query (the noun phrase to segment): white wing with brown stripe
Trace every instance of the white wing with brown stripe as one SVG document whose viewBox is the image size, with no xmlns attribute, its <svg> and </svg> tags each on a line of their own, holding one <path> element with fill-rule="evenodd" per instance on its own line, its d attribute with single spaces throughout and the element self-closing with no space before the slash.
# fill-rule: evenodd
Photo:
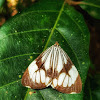
<svg viewBox="0 0 100 100">
<path fill-rule="evenodd" d="M 38 56 L 29 66 L 24 73 L 23 77 L 22 78 L 22 84 L 27 87 L 34 89 L 40 89 L 50 86 L 50 85 L 55 89 L 63 93 L 80 93 L 82 89 L 82 84 L 80 76 L 77 70 L 66 53 L 59 45 L 57 42 L 52 46 L 50 47 L 45 51 Z"/>
</svg>

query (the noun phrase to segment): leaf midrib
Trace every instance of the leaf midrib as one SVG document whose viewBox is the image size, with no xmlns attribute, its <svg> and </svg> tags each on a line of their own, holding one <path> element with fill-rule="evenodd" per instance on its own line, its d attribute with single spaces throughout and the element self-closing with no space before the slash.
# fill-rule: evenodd
<svg viewBox="0 0 100 100">
<path fill-rule="evenodd" d="M 54 31 L 56 28 L 58 22 L 62 13 L 65 3 L 66 2 L 64 2 L 60 10 L 56 21 L 55 22 L 55 23 L 52 29 L 48 39 L 44 48 L 43 51 L 47 48 L 49 42 L 54 32 Z"/>
<path fill-rule="evenodd" d="M 49 42 L 53 34 L 55 29 L 56 29 L 56 26 L 59 20 L 63 10 L 65 3 L 65 1 L 62 5 L 62 6 L 59 12 L 58 16 L 52 29 L 48 39 L 44 48 L 43 51 L 47 48 Z M 26 100 L 27 92 L 25 96 L 24 99 L 25 100 Z M 42 97 L 43 97 L 41 93 L 40 93 Z M 28 93 L 29 90 L 27 90 Z M 40 91 L 39 90 L 39 92 L 40 92 Z"/>
</svg>

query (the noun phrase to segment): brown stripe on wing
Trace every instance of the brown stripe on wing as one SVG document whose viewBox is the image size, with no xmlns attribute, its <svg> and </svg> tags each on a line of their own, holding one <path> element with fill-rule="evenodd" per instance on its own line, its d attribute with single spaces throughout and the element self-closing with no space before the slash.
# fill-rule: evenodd
<svg viewBox="0 0 100 100">
<path fill-rule="evenodd" d="M 71 69 L 73 64 L 72 63 L 69 58 L 66 65 L 65 63 L 63 67 L 64 68 L 60 71 L 59 75 L 60 74 L 64 72 L 66 73 L 66 75 L 70 76 L 68 73 L 70 69 Z"/>
<path fill-rule="evenodd" d="M 36 65 L 37 65 L 39 69 L 36 71 L 34 72 L 36 72 L 42 69 L 45 71 L 45 76 L 46 74 L 45 78 L 49 77 L 50 78 L 51 78 L 47 85 L 52 81 L 52 67 L 50 67 L 46 72 L 45 65 L 44 67 L 45 60 L 44 62 L 40 59 L 42 58 L 40 54 L 39 58 L 37 57 L 36 61 L 37 59 Z M 40 80 L 41 84 L 36 83 L 35 82 L 34 87 L 36 87 L 36 89 L 43 89 L 41 87 L 45 88 L 46 86 L 46 84 L 41 82 L 41 78 Z M 42 77 L 43 77 L 43 76 L 42 75 Z"/>
<path fill-rule="evenodd" d="M 45 70 L 46 76 L 47 76 L 51 78 L 52 80 L 52 67 L 50 67 L 46 72 Z"/>
<path fill-rule="evenodd" d="M 60 76 L 59 75 L 58 71 L 54 70 L 53 77 L 53 79 L 57 78 L 56 79 Z"/>
<path fill-rule="evenodd" d="M 57 85 L 55 88 L 57 90 L 63 93 L 69 93 L 67 94 L 76 93 L 80 93 L 82 89 L 82 84 L 80 76 L 78 74 L 78 76 L 74 84 L 73 83 L 70 87 L 66 86 L 68 87 L 63 87 L 63 84 L 60 86 Z"/>
<path fill-rule="evenodd" d="M 63 69 L 64 67 L 66 71 L 65 71 L 67 75 L 70 69 L 71 69 L 73 64 L 71 60 L 68 58 L 67 60 L 67 64 L 64 64 L 64 65 Z"/>
<path fill-rule="evenodd" d="M 33 83 L 32 80 L 31 80 L 29 75 L 28 68 L 27 68 L 23 75 L 22 80 L 23 81 L 21 81 L 23 86 L 29 86 L 31 89 L 33 87 Z"/>
<path fill-rule="evenodd" d="M 56 78 L 58 78 L 60 74 L 64 72 L 65 73 L 67 73 L 65 74 L 70 76 L 68 73 L 70 69 L 71 69 L 73 64 L 69 58 L 66 65 L 65 63 L 62 69 L 58 74 L 58 70 L 57 72 L 56 67 L 53 74 L 53 79 Z"/>
<path fill-rule="evenodd" d="M 40 83 L 35 82 L 35 84 L 32 80 L 31 78 L 30 80 L 29 72 L 28 71 L 28 67 L 24 73 L 23 77 L 22 78 L 22 85 L 26 87 L 29 87 L 33 89 L 42 89 L 46 87 L 45 83 L 42 83 L 40 78 Z"/>
<path fill-rule="evenodd" d="M 45 66 L 44 68 L 44 63 L 46 62 L 41 62 L 43 61 L 39 58 L 42 58 L 40 54 L 40 57 L 36 59 L 38 61 L 36 63 L 39 69 L 37 70 L 43 69 L 45 72 L 46 76 L 47 78 L 47 76 L 51 78 L 52 76 L 52 67 L 50 67 L 46 72 Z M 48 66 L 50 66 L 49 64 Z"/>
<path fill-rule="evenodd" d="M 38 67 L 38 68 L 42 67 L 43 63 L 44 64 L 41 59 L 42 57 L 40 54 L 36 59 L 36 63 Z"/>
<path fill-rule="evenodd" d="M 59 86 L 58 84 L 55 88 L 54 86 L 54 88 L 59 91 L 63 93 L 68 93 L 69 94 L 73 92 L 78 93 L 80 93 L 82 89 L 82 84 L 81 79 L 79 73 L 78 75 L 75 82 L 74 81 L 74 85 L 73 83 L 69 88 L 68 85 L 65 87 L 63 87 L 63 83 L 64 81 L 63 79 L 62 85 Z M 68 73 L 72 67 L 73 65 L 72 60 L 71 62 L 70 58 L 68 58 L 67 63 L 68 64 L 64 64 L 63 69 L 58 73 L 59 72 L 55 70 L 57 69 L 54 70 L 53 79 L 55 79 L 56 77 L 57 81 L 61 73 L 67 73 L 65 74 L 69 76 L 67 77 L 70 77 L 69 73 Z M 53 87 L 54 85 L 54 83 L 52 82 Z"/>
<path fill-rule="evenodd" d="M 54 78 L 58 79 L 60 74 L 64 72 L 65 74 L 66 72 L 66 75 L 70 76 L 68 73 L 68 72 L 72 67 L 73 64 L 69 58 L 68 57 L 67 64 L 64 63 L 62 70 L 59 72 L 58 73 L 57 68 L 54 69 L 54 73 L 53 74 L 52 79 L 56 79 Z M 54 87 L 53 83 L 52 81 L 52 84 Z"/>
</svg>

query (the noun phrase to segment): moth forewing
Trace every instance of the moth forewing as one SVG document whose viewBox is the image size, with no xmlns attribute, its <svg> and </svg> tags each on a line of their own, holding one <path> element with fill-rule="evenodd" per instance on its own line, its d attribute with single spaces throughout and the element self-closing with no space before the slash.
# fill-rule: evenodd
<svg viewBox="0 0 100 100">
<path fill-rule="evenodd" d="M 49 48 L 38 56 L 29 66 L 24 73 L 22 78 L 22 82 L 23 86 L 28 87 L 34 89 L 41 89 L 47 87 L 51 84 L 52 79 L 51 78 L 52 70 L 50 70 L 52 66 L 49 66 L 51 65 L 47 63 L 51 61 L 49 60 L 51 59 L 47 58 L 51 56 L 47 56 L 52 54 L 50 52 L 52 51 L 52 47 L 51 47 Z"/>
<path fill-rule="evenodd" d="M 70 59 L 65 51 L 59 46 L 58 42 L 55 43 L 55 44 L 50 47 L 38 56 L 29 66 L 24 73 L 23 77 L 22 78 L 22 84 L 27 87 L 34 89 L 40 89 L 50 86 L 50 85 L 55 89 L 63 93 L 71 93 L 69 94 L 76 93 L 80 93 L 82 89 L 82 84 L 80 76 L 76 68 Z"/>
</svg>

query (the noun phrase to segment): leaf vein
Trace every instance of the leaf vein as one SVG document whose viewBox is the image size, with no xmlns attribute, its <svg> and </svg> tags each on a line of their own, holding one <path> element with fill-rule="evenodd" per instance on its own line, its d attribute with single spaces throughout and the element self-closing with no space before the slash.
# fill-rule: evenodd
<svg viewBox="0 0 100 100">
<path fill-rule="evenodd" d="M 41 54 L 39 53 L 30 53 L 26 54 L 18 55 L 6 58 L 0 60 L 1 62 L 6 60 L 18 57 L 30 55 L 35 54 L 33 55 L 37 54 Z"/>
<path fill-rule="evenodd" d="M 21 81 L 21 79 L 14 81 L 5 85 L 1 86 L 0 88 L 2 88 L 15 83 Z"/>
<path fill-rule="evenodd" d="M 38 29 L 36 30 L 31 30 L 20 32 L 11 33 L 7 35 L 2 38 L 3 39 L 9 36 L 21 34 L 26 33 L 32 32 L 36 31 L 34 32 L 39 31 L 46 31 L 51 29 Z"/>
<path fill-rule="evenodd" d="M 36 11 L 31 11 L 27 13 L 22 14 L 21 16 L 28 15 L 26 14 L 33 13 L 38 13 L 51 12 L 60 12 L 56 10 L 38 10 Z"/>
</svg>

